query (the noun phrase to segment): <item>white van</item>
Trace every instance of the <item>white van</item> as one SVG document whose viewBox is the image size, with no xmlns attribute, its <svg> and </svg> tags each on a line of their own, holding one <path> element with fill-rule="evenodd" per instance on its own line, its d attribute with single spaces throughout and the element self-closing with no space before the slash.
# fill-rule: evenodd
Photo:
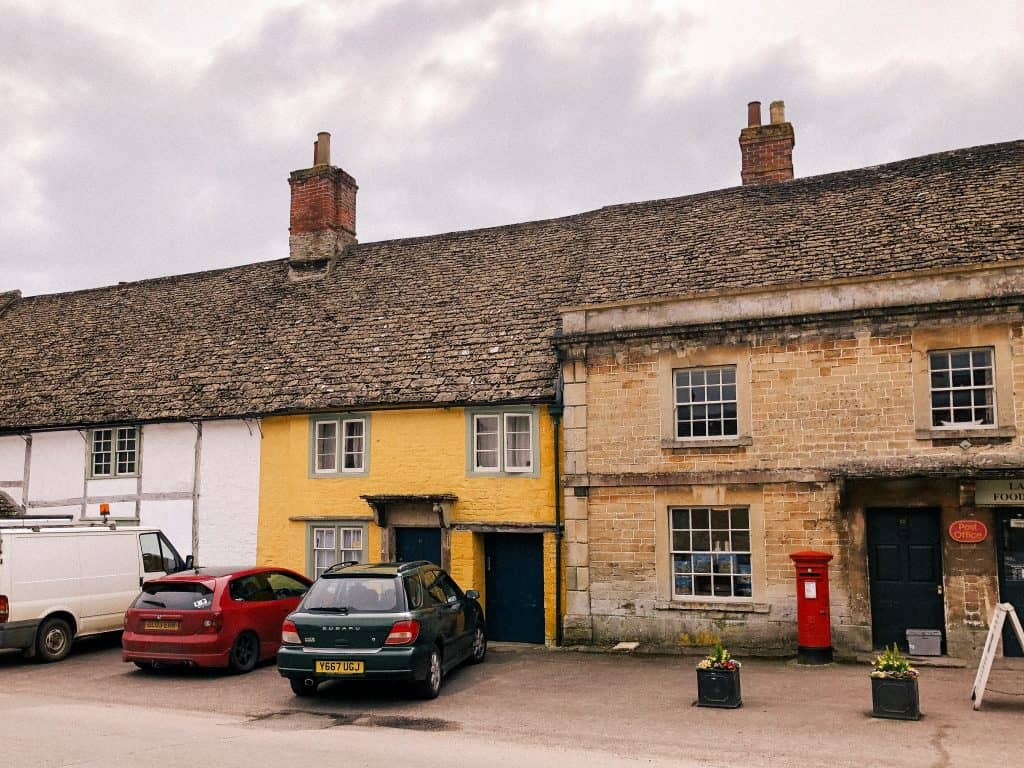
<svg viewBox="0 0 1024 768">
<path fill-rule="evenodd" d="M 32 524 L 26 520 L 0 519 L 0 648 L 22 649 L 26 656 L 45 661 L 58 661 L 66 656 L 74 638 L 123 629 L 124 614 L 145 580 L 191 567 L 191 557 L 184 561 L 159 529 L 133 527 Z"/>
</svg>

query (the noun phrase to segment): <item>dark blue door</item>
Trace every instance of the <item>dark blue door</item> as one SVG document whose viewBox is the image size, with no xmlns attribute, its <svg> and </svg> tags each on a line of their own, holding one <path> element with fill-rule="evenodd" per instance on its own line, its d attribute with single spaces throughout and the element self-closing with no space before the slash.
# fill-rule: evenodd
<svg viewBox="0 0 1024 768">
<path fill-rule="evenodd" d="M 1013 604 L 1019 618 L 1024 622 L 1024 509 L 1004 510 L 999 517 L 998 544 L 1000 563 L 999 571 L 1000 601 Z M 1003 656 L 1020 656 L 1024 655 L 1009 619 L 1006 620 L 1003 631 Z"/>
<path fill-rule="evenodd" d="M 485 539 L 486 569 L 486 617 L 488 637 L 494 640 L 539 643 L 544 643 L 544 607 L 543 540 L 540 534 L 496 534 L 487 534 Z"/>
<path fill-rule="evenodd" d="M 441 532 L 439 528 L 397 527 L 395 531 L 396 552 L 395 559 L 399 562 L 409 562 L 419 560 L 424 560 L 441 565 Z"/>
<path fill-rule="evenodd" d="M 907 650 L 906 632 L 907 628 L 944 630 L 944 599 L 942 594 L 941 539 L 939 523 L 939 511 L 930 509 L 870 509 L 867 522 L 873 638 L 875 647 L 885 647 L 894 643 L 903 650 Z"/>
</svg>

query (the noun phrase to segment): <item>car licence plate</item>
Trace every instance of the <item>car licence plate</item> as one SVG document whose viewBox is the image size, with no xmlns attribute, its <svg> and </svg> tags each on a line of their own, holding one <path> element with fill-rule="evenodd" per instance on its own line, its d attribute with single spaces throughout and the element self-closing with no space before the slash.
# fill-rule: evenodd
<svg viewBox="0 0 1024 768">
<path fill-rule="evenodd" d="M 179 621 L 151 620 L 147 620 L 143 622 L 143 629 L 150 631 L 177 631 L 179 628 Z"/>
<path fill-rule="evenodd" d="M 340 675 L 359 674 L 363 674 L 364 670 L 364 662 L 360 661 L 322 661 L 318 660 L 315 664 L 315 672 L 319 674 Z"/>
</svg>

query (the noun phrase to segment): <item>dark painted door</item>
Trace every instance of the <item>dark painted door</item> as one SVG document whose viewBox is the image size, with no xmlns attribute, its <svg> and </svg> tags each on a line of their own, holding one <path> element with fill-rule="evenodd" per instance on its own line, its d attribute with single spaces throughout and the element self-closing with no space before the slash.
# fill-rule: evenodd
<svg viewBox="0 0 1024 768">
<path fill-rule="evenodd" d="M 489 639 L 497 640 L 536 643 L 544 643 L 544 607 L 543 540 L 540 534 L 493 533 L 485 537 L 486 575 L 486 619 Z"/>
<path fill-rule="evenodd" d="M 874 646 L 881 647 L 896 643 L 902 650 L 907 651 L 906 632 L 907 628 L 944 630 L 944 602 L 942 590 L 941 541 L 938 509 L 873 509 L 868 511 L 868 552 Z"/>
<path fill-rule="evenodd" d="M 998 536 L 1000 601 L 1012 603 L 1019 618 L 1024 622 L 1024 509 L 1002 510 L 999 516 L 999 531 Z M 1003 636 L 1003 652 L 1005 656 L 1024 656 L 1009 619 L 1004 623 Z"/>
<path fill-rule="evenodd" d="M 424 560 L 441 565 L 441 532 L 439 528 L 395 527 L 395 559 L 399 562 L 409 562 L 419 560 Z"/>
</svg>

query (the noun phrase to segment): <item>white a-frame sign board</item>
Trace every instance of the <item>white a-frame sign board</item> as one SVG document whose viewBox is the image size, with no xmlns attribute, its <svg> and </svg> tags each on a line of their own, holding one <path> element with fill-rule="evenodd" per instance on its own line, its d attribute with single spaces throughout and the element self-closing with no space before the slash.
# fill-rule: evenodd
<svg viewBox="0 0 1024 768">
<path fill-rule="evenodd" d="M 985 690 L 997 648 L 1001 638 L 1004 624 L 1008 615 L 1021 647 L 1024 648 L 1024 630 L 1011 603 L 1002 603 L 996 606 L 972 691 L 973 707 L 976 710 L 980 709 Z"/>
</svg>

